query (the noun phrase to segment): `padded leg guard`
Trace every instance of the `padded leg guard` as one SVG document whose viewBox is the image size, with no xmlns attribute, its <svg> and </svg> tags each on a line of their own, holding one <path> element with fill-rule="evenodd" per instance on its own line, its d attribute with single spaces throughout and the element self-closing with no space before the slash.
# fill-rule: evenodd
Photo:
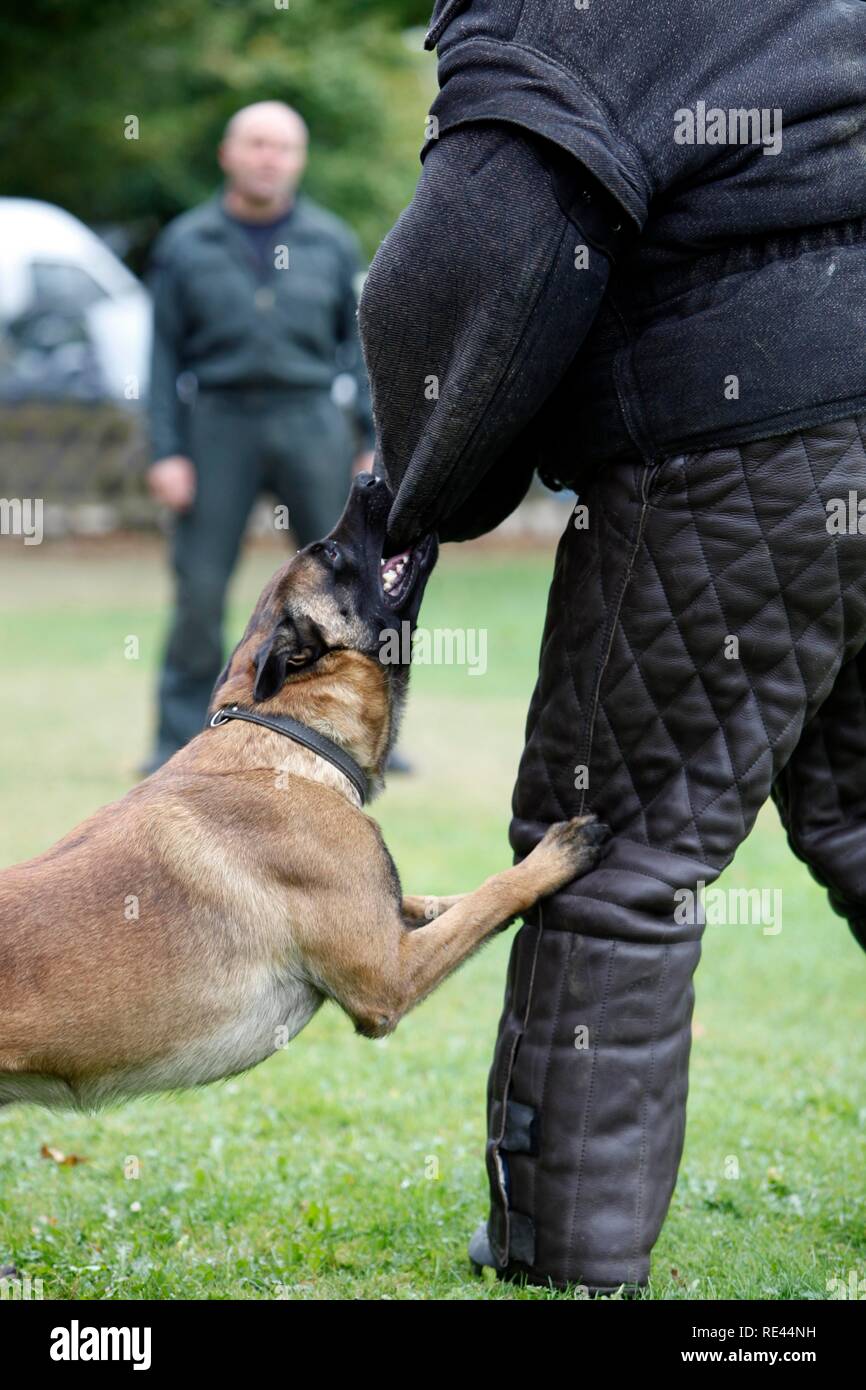
<svg viewBox="0 0 866 1390">
<path fill-rule="evenodd" d="M 488 1086 L 487 1167 L 493 1201 L 488 1230 L 492 1250 L 505 1277 L 558 1286 L 577 1282 L 596 1292 L 646 1286 L 651 1251 L 667 1212 L 683 1147 L 693 1004 L 692 976 L 700 955 L 699 941 L 682 941 L 674 945 L 607 940 L 526 924 L 517 935 L 512 952 L 505 1005 Z"/>
<path fill-rule="evenodd" d="M 803 731 L 793 755 L 774 783 L 773 796 L 793 852 L 806 864 L 816 881 L 827 889 L 829 902 L 834 911 L 846 919 L 856 941 L 866 951 L 866 652 L 862 652 L 841 667 L 830 695 Z"/>
</svg>

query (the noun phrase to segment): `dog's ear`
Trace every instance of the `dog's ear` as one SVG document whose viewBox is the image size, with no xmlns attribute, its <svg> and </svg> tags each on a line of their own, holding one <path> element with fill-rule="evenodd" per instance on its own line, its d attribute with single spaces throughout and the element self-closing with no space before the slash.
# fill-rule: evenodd
<svg viewBox="0 0 866 1390">
<path fill-rule="evenodd" d="M 327 651 L 327 647 L 320 629 L 311 619 L 284 617 L 274 628 L 257 653 L 255 659 L 256 676 L 253 689 L 253 700 L 257 702 L 269 699 L 280 690 L 291 670 L 310 665 Z"/>
</svg>

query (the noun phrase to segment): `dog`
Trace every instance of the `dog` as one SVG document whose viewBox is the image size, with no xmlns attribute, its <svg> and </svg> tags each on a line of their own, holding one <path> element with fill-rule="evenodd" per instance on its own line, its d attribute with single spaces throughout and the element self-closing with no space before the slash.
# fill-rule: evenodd
<svg viewBox="0 0 866 1390">
<path fill-rule="evenodd" d="M 553 825 L 529 856 L 468 894 L 452 897 L 406 896 L 378 826 L 362 809 L 366 794 L 378 791 L 403 707 L 410 668 L 381 658 L 383 632 L 414 625 L 438 546 L 433 535 L 400 556 L 383 557 L 391 493 L 384 479 L 364 473 L 354 480 L 342 518 L 329 536 L 300 550 L 266 585 L 242 638 L 216 683 L 205 728 L 154 774 L 76 828 L 39 857 L 0 872 L 0 1105 L 20 1101 L 92 1111 L 128 1097 L 194 1087 L 249 1070 L 295 1037 L 328 998 L 342 1007 L 362 1037 L 382 1038 L 489 937 L 596 863 L 607 831 L 590 815 Z"/>
</svg>

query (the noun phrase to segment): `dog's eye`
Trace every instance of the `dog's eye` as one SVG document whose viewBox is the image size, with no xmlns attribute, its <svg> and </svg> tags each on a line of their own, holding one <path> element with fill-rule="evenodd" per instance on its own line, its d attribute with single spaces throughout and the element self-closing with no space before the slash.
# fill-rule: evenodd
<svg viewBox="0 0 866 1390">
<path fill-rule="evenodd" d="M 328 540 L 317 542 L 310 546 L 310 554 L 320 554 L 332 563 L 336 563 L 341 557 L 340 547 L 334 541 Z"/>
</svg>

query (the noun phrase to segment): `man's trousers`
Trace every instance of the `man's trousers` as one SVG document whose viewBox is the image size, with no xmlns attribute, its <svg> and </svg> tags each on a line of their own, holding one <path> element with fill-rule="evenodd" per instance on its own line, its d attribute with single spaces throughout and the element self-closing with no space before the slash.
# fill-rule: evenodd
<svg viewBox="0 0 866 1390">
<path fill-rule="evenodd" d="M 517 856 L 528 854 L 551 823 L 590 809 L 613 829 L 608 851 L 598 867 L 537 907 L 515 937 L 488 1091 L 489 1240 L 501 1277 L 559 1286 L 574 1282 L 598 1291 L 646 1286 L 651 1251 L 670 1205 L 684 1140 L 695 970 L 701 950 L 701 910 L 687 911 L 700 882 L 710 884 L 729 863 L 769 795 L 776 799 L 792 843 L 866 947 L 866 544 L 856 502 L 866 503 L 865 415 L 776 438 L 674 457 L 651 466 L 637 460 L 604 467 L 582 495 L 558 548 L 535 690 L 514 799 L 510 838 Z"/>
<path fill-rule="evenodd" d="M 226 592 L 253 504 L 262 491 L 269 490 L 286 510 L 292 535 L 300 547 L 329 532 L 340 517 L 350 485 L 354 448 L 349 423 L 326 389 L 290 391 L 200 391 L 189 417 L 189 453 L 197 469 L 197 491 L 192 509 L 176 518 L 172 541 L 172 559 L 176 584 L 175 610 L 159 684 L 158 734 L 155 761 L 163 761 L 202 729 L 212 688 L 223 664 L 223 618 Z"/>
</svg>

